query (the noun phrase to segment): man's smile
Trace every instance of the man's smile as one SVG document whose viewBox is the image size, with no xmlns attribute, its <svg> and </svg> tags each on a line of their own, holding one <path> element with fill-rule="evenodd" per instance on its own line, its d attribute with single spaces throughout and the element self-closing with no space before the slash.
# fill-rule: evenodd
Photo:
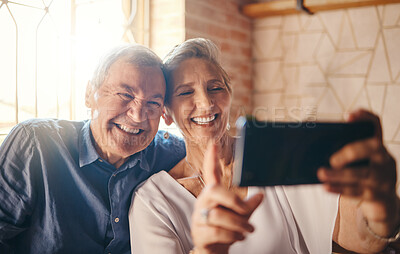
<svg viewBox="0 0 400 254">
<path fill-rule="evenodd" d="M 125 125 L 119 124 L 115 124 L 119 129 L 125 132 L 130 134 L 134 134 L 136 135 L 141 133 L 145 130 L 139 128 L 135 128 L 129 127 Z"/>
</svg>

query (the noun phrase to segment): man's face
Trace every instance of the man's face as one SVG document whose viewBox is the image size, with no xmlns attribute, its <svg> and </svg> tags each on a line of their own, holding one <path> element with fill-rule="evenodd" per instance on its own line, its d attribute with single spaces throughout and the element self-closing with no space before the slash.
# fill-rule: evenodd
<svg viewBox="0 0 400 254">
<path fill-rule="evenodd" d="M 95 141 L 96 149 L 103 158 L 114 164 L 115 159 L 119 160 L 124 159 L 144 149 L 150 144 L 157 132 L 164 101 L 165 91 L 166 86 L 163 74 L 160 68 L 155 66 L 139 66 L 130 64 L 123 59 L 120 59 L 113 63 L 109 70 L 108 75 L 102 85 L 97 89 L 91 90 L 94 88 L 87 90 L 86 105 L 91 109 L 92 115 L 91 130 Z"/>
</svg>

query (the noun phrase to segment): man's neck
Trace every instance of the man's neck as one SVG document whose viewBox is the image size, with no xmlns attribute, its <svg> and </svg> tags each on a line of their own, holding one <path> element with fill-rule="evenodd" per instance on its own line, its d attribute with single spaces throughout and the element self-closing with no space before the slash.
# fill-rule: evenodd
<svg viewBox="0 0 400 254">
<path fill-rule="evenodd" d="M 123 165 L 128 159 L 130 157 L 121 157 L 121 155 L 114 154 L 110 152 L 107 152 L 107 150 L 103 149 L 99 146 L 97 142 L 98 142 L 95 138 L 93 134 L 92 126 L 90 126 L 91 136 L 91 140 L 94 146 L 97 153 L 102 159 L 106 161 L 112 165 L 117 169 Z"/>
<path fill-rule="evenodd" d="M 120 156 L 115 155 L 111 153 L 103 152 L 98 145 L 95 144 L 95 147 L 96 151 L 102 159 L 106 161 L 111 164 L 117 169 L 123 165 L 128 159 L 129 157 L 124 158 Z"/>
</svg>

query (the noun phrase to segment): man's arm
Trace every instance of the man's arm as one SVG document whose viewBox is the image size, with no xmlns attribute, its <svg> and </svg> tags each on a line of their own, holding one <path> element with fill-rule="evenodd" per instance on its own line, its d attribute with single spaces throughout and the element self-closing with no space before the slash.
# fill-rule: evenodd
<svg viewBox="0 0 400 254">
<path fill-rule="evenodd" d="M 28 133 L 23 125 L 19 125 L 14 128 L 5 140 L 0 148 L 0 253 L 12 253 L 13 238 L 17 235 L 25 230 L 28 226 L 28 218 L 31 213 L 31 207 L 35 196 L 35 192 L 33 187 L 34 183 L 34 174 L 32 170 L 37 162 L 33 134 Z"/>
</svg>

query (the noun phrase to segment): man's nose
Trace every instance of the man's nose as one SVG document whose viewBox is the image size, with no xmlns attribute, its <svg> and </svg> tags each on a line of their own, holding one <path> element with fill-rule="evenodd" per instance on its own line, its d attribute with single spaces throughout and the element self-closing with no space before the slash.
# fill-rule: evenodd
<svg viewBox="0 0 400 254">
<path fill-rule="evenodd" d="M 133 121 L 138 122 L 142 122 L 146 120 L 147 118 L 147 114 L 146 107 L 140 102 L 132 102 L 130 106 L 129 107 L 127 114 Z"/>
</svg>

